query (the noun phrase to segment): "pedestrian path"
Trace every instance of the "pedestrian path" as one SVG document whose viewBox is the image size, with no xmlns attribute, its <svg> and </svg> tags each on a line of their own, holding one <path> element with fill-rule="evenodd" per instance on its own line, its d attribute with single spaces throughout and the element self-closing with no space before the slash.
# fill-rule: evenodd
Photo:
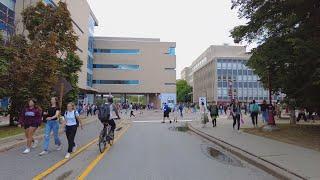
<svg viewBox="0 0 320 180">
<path fill-rule="evenodd" d="M 274 140 L 237 131 L 232 129 L 232 120 L 225 117 L 218 119 L 217 123 L 217 127 L 213 128 L 209 122 L 206 127 L 202 128 L 202 124 L 198 121 L 194 121 L 189 124 L 198 130 L 207 134 L 211 136 L 241 149 L 274 164 L 297 174 L 308 179 L 320 179 L 320 173 L 319 169 L 320 159 L 320 152 L 305 148 L 281 142 Z M 246 120 L 245 124 L 249 124 L 248 120 Z"/>
</svg>

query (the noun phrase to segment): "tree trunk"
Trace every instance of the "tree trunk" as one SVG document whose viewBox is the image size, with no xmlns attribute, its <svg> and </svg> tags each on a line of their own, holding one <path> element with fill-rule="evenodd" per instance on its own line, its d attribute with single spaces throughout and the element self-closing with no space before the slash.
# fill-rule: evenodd
<svg viewBox="0 0 320 180">
<path fill-rule="evenodd" d="M 290 124 L 296 124 L 296 119 L 295 112 L 295 108 L 291 108 L 290 111 Z"/>
<path fill-rule="evenodd" d="M 15 119 L 13 116 L 9 115 L 10 116 L 9 121 L 9 126 L 15 126 L 15 121 L 14 123 Z"/>
</svg>

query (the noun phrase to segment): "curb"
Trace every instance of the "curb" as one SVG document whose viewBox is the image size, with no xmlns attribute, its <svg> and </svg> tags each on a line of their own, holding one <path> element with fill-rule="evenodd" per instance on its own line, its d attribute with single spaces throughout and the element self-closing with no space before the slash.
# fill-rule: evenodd
<svg viewBox="0 0 320 180">
<path fill-rule="evenodd" d="M 233 154 L 242 159 L 250 164 L 255 166 L 263 170 L 277 178 L 281 179 L 290 180 L 294 179 L 301 180 L 305 180 L 309 179 L 287 169 L 267 160 L 264 159 L 258 156 L 240 148 L 233 145 L 213 136 L 199 130 L 195 128 L 189 123 L 187 123 L 189 129 L 196 134 L 202 137 L 219 146 L 225 150 L 228 151 Z"/>
<path fill-rule="evenodd" d="M 5 143 L 0 146 L 0 153 L 5 152 L 16 147 L 26 143 L 26 140 L 24 136 L 23 135 L 23 140 L 19 140 L 15 143 L 12 143 L 12 144 L 9 142 Z M 34 139 L 37 140 L 42 140 L 44 138 L 44 134 L 43 133 L 39 133 L 41 134 L 34 136 Z M 85 126 L 97 120 L 95 119 L 91 119 L 93 120 L 89 120 L 85 122 L 84 123 L 83 125 Z M 5 138 L 7 139 L 11 138 L 15 138 L 21 136 L 21 134 L 16 135 Z M 63 134 L 65 129 L 61 128 L 59 130 L 59 135 Z"/>
</svg>

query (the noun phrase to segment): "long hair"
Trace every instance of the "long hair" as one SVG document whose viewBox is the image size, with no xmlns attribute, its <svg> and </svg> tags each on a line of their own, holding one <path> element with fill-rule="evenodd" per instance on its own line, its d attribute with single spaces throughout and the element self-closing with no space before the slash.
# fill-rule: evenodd
<svg viewBox="0 0 320 180">
<path fill-rule="evenodd" d="M 29 98 L 26 103 L 25 108 L 29 108 L 29 103 L 31 100 L 34 104 L 34 108 L 37 109 L 41 110 L 41 109 L 37 102 L 37 99 L 33 98 Z"/>
<path fill-rule="evenodd" d="M 55 105 L 58 109 L 59 106 L 58 99 L 57 97 L 53 97 L 50 99 L 54 98 L 55 100 Z M 52 106 L 51 99 L 50 101 L 50 106 Z"/>
</svg>

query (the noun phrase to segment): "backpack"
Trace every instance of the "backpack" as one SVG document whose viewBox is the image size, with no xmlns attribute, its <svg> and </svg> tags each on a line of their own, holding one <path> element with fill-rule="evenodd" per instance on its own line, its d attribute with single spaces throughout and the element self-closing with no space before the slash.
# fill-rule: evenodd
<svg viewBox="0 0 320 180">
<path fill-rule="evenodd" d="M 105 104 L 101 105 L 99 109 L 98 118 L 101 122 L 105 122 L 109 120 L 110 118 L 110 105 L 108 104 Z"/>
<path fill-rule="evenodd" d="M 259 106 L 257 104 L 253 104 L 252 111 L 255 112 L 259 112 Z"/>
</svg>

